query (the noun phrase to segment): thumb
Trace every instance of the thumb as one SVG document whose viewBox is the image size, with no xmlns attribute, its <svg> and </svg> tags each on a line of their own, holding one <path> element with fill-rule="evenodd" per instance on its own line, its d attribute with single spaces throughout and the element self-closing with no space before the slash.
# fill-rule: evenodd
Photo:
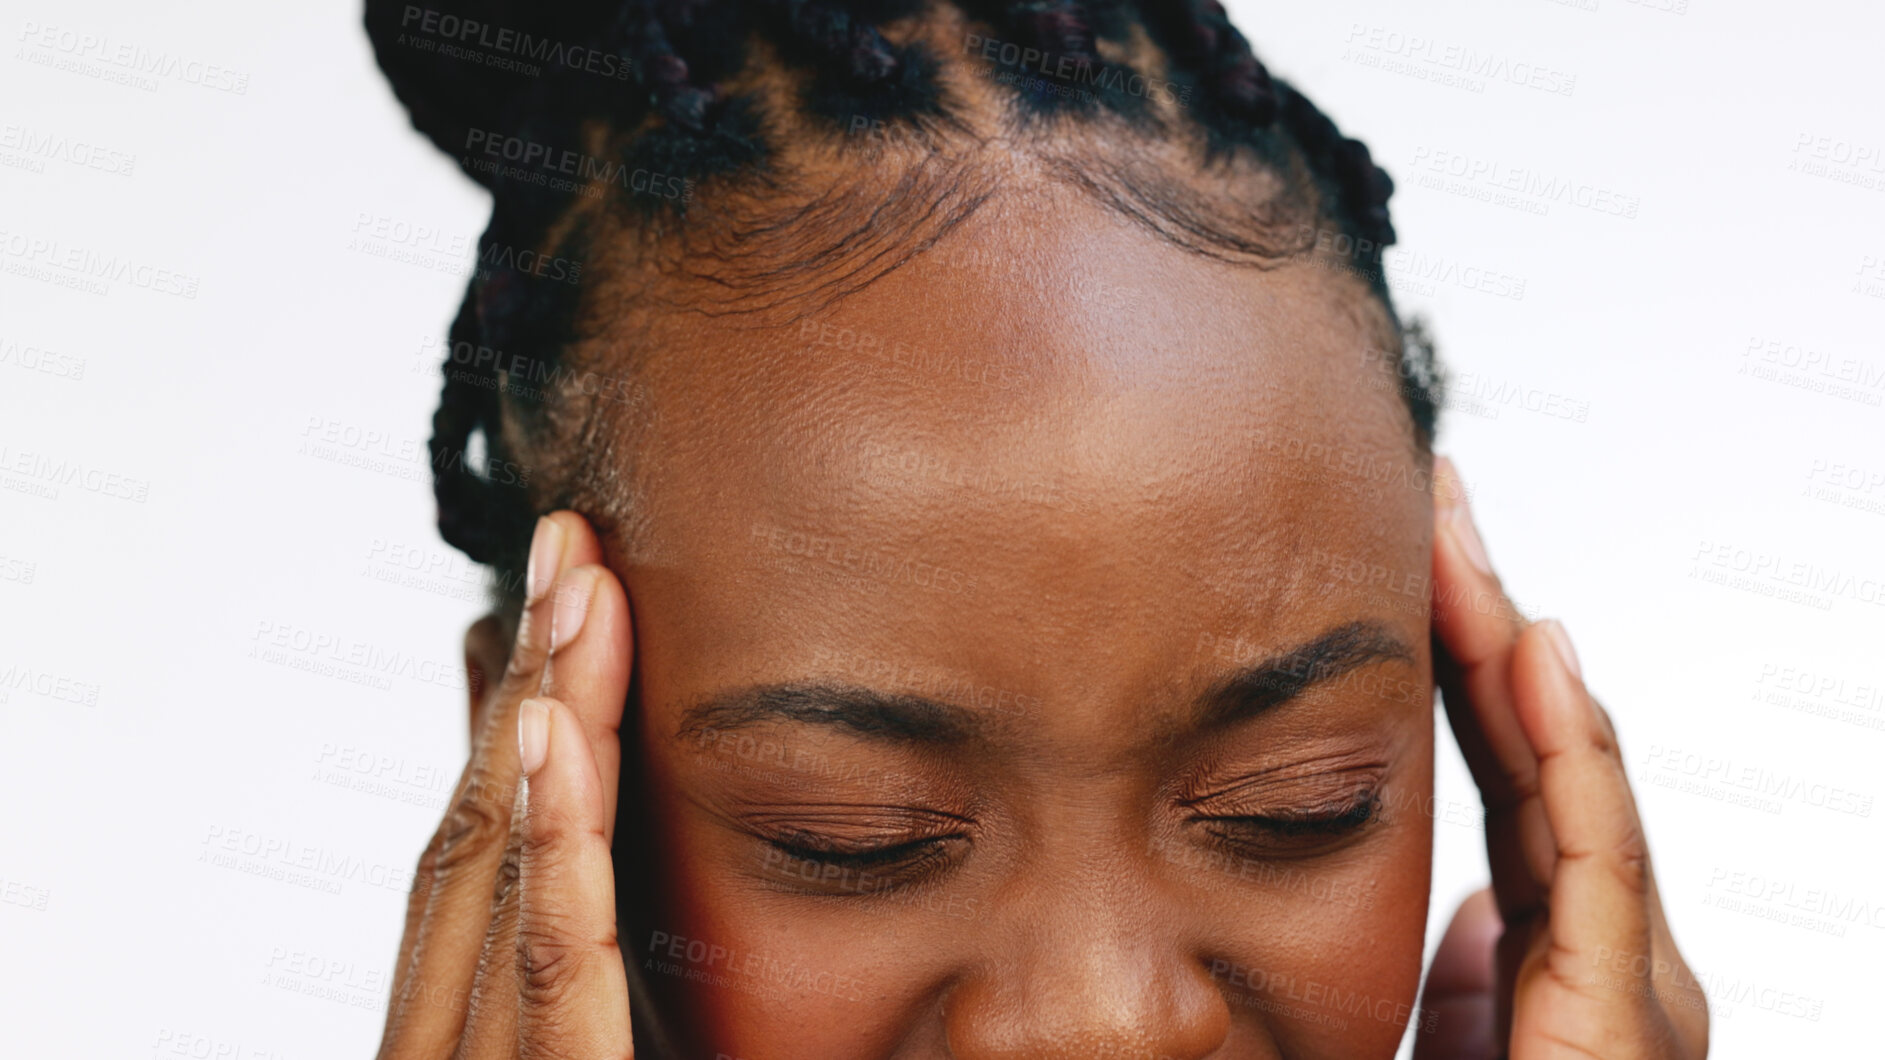
<svg viewBox="0 0 1885 1060">
<path fill-rule="evenodd" d="M 1471 894 L 1461 904 L 1445 932 L 1426 979 L 1416 1024 L 1414 1060 L 1496 1060 L 1502 1053 L 1497 1040 L 1495 946 L 1504 929 L 1490 887 Z"/>
</svg>

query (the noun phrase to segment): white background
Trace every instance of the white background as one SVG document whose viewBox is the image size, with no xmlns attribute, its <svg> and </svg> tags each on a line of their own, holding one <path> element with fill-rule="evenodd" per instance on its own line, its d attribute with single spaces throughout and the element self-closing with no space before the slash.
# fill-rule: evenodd
<svg viewBox="0 0 1885 1060">
<path fill-rule="evenodd" d="M 0 1015 L 11 1056 L 238 1056 L 248 1060 L 371 1055 L 409 872 L 465 753 L 459 636 L 476 609 L 477 573 L 437 540 L 421 453 L 438 393 L 434 347 L 453 310 L 489 202 L 410 129 L 372 63 L 355 4 L 9 2 L 0 30 L 0 727 Z M 1717 1057 L 1877 1055 L 1875 1008 L 1885 923 L 1879 795 L 1885 733 L 1885 150 L 1876 71 L 1885 13 L 1868 3 L 1667 0 L 1249 3 L 1231 8 L 1269 66 L 1300 84 L 1395 175 L 1402 304 L 1429 314 L 1465 398 L 1447 414 L 1441 442 L 1469 478 L 1491 554 L 1526 607 L 1565 618 L 1592 681 L 1618 719 L 1678 940 L 1711 989 Z M 236 92 L 169 75 L 124 84 L 60 66 L 76 57 L 66 32 L 180 56 Z M 316 653 L 265 650 L 276 632 L 405 661 L 383 688 L 293 668 Z M 1433 929 L 1486 872 L 1477 834 L 1441 815 Z M 75 249 L 169 271 L 75 291 L 47 259 Z M 1448 737 L 1438 789 L 1441 808 L 1477 804 Z M 304 447 L 327 430 L 369 440 L 337 451 L 377 463 L 361 468 Z M 272 878 L 306 855 L 327 866 L 297 880 Z M 47 481 L 47 462 L 86 469 L 79 481 Z M 1534 190 L 1491 199 L 1502 181 Z"/>
</svg>

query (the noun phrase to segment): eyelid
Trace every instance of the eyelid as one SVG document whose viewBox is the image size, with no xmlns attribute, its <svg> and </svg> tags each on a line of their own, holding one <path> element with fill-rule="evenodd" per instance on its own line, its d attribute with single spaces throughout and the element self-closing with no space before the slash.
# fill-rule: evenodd
<svg viewBox="0 0 1885 1060">
<path fill-rule="evenodd" d="M 761 878 L 767 883 L 799 893 L 816 896 L 870 898 L 931 882 L 959 863 L 967 843 L 962 835 L 923 838 L 854 852 L 836 852 L 778 839 L 765 839 Z"/>
<path fill-rule="evenodd" d="M 973 819 L 956 814 L 919 807 L 842 803 L 776 805 L 743 809 L 733 815 L 748 828 L 770 837 L 791 834 L 830 837 L 835 831 L 862 835 L 864 843 L 875 837 L 902 835 L 912 840 L 925 837 L 940 837 L 943 833 L 973 826 Z"/>
<path fill-rule="evenodd" d="M 1181 794 L 1176 803 L 1185 809 L 1223 817 L 1255 817 L 1312 816 L 1326 810 L 1353 806 L 1359 793 L 1377 791 L 1385 781 L 1388 770 L 1387 762 L 1346 756 L 1347 763 L 1332 767 L 1327 761 L 1297 763 L 1245 775 L 1198 794 Z"/>
<path fill-rule="evenodd" d="M 1335 852 L 1374 833 L 1375 827 L 1382 822 L 1382 800 L 1377 792 L 1364 792 L 1345 809 L 1299 817 L 1197 816 L 1191 823 L 1203 832 L 1209 844 L 1236 857 L 1263 860 L 1289 860 L 1310 859 Z"/>
</svg>

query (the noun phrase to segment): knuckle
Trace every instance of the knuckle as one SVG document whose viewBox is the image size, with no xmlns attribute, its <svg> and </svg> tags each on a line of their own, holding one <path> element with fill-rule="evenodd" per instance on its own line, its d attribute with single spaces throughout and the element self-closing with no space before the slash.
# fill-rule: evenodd
<svg viewBox="0 0 1885 1060">
<path fill-rule="evenodd" d="M 560 934 L 538 914 L 519 924 L 517 934 L 517 975 L 521 999 L 525 1005 L 551 1003 L 565 996 L 575 981 L 589 955 L 586 946 Z"/>
<path fill-rule="evenodd" d="M 1593 698 L 1592 703 L 1597 720 L 1598 742 L 1599 749 L 1604 753 L 1613 757 L 1620 755 L 1614 721 L 1609 711 Z"/>
<path fill-rule="evenodd" d="M 445 833 L 443 823 L 440 829 L 436 830 L 419 856 L 414 872 L 411 893 L 420 894 L 429 890 L 436 876 L 437 864 Z"/>
<path fill-rule="evenodd" d="M 508 844 L 503 858 L 500 862 L 494 885 L 492 902 L 495 909 L 505 908 L 516 891 L 516 886 L 522 875 L 520 845 L 514 840 Z"/>
<path fill-rule="evenodd" d="M 447 876 L 468 862 L 477 860 L 497 844 L 506 841 L 511 818 L 508 809 L 500 810 L 498 801 L 493 797 L 496 787 L 484 773 L 474 775 L 463 794 L 447 813 L 436 839 L 437 847 L 433 867 L 434 875 Z"/>
<path fill-rule="evenodd" d="M 530 611 L 526 611 L 519 622 L 517 634 L 507 661 L 503 679 L 506 689 L 513 689 L 526 684 L 541 671 L 548 649 L 546 623 L 537 620 Z"/>
<path fill-rule="evenodd" d="M 1609 861 L 1619 882 L 1633 894 L 1647 894 L 1649 889 L 1650 865 L 1647 844 L 1641 828 L 1631 827 L 1625 835 L 1617 844 Z"/>
<path fill-rule="evenodd" d="M 558 836 L 549 832 L 538 819 L 525 823 L 519 845 L 520 865 L 523 873 L 533 881 L 556 880 L 572 878 L 578 871 L 577 859 L 569 848 Z"/>
</svg>

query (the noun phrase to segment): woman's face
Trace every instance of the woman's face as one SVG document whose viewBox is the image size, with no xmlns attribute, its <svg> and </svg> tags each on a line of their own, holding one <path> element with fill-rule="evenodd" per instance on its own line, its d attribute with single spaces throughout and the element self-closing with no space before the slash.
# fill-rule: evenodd
<svg viewBox="0 0 1885 1060">
<path fill-rule="evenodd" d="M 640 791 L 622 803 L 642 838 L 624 848 L 624 948 L 690 1058 L 1390 1057 L 1415 1003 L 1429 877 L 1432 716 L 1426 589 L 1431 520 L 1426 471 L 1396 389 L 1383 315 L 1353 278 L 1306 261 L 1267 271 L 1223 265 L 1172 248 L 1070 195 L 992 204 L 926 254 L 847 297 L 789 320 L 678 315 L 635 363 L 656 415 L 632 429 L 634 460 L 618 469 L 636 521 L 608 544 L 635 611 Z"/>
</svg>

